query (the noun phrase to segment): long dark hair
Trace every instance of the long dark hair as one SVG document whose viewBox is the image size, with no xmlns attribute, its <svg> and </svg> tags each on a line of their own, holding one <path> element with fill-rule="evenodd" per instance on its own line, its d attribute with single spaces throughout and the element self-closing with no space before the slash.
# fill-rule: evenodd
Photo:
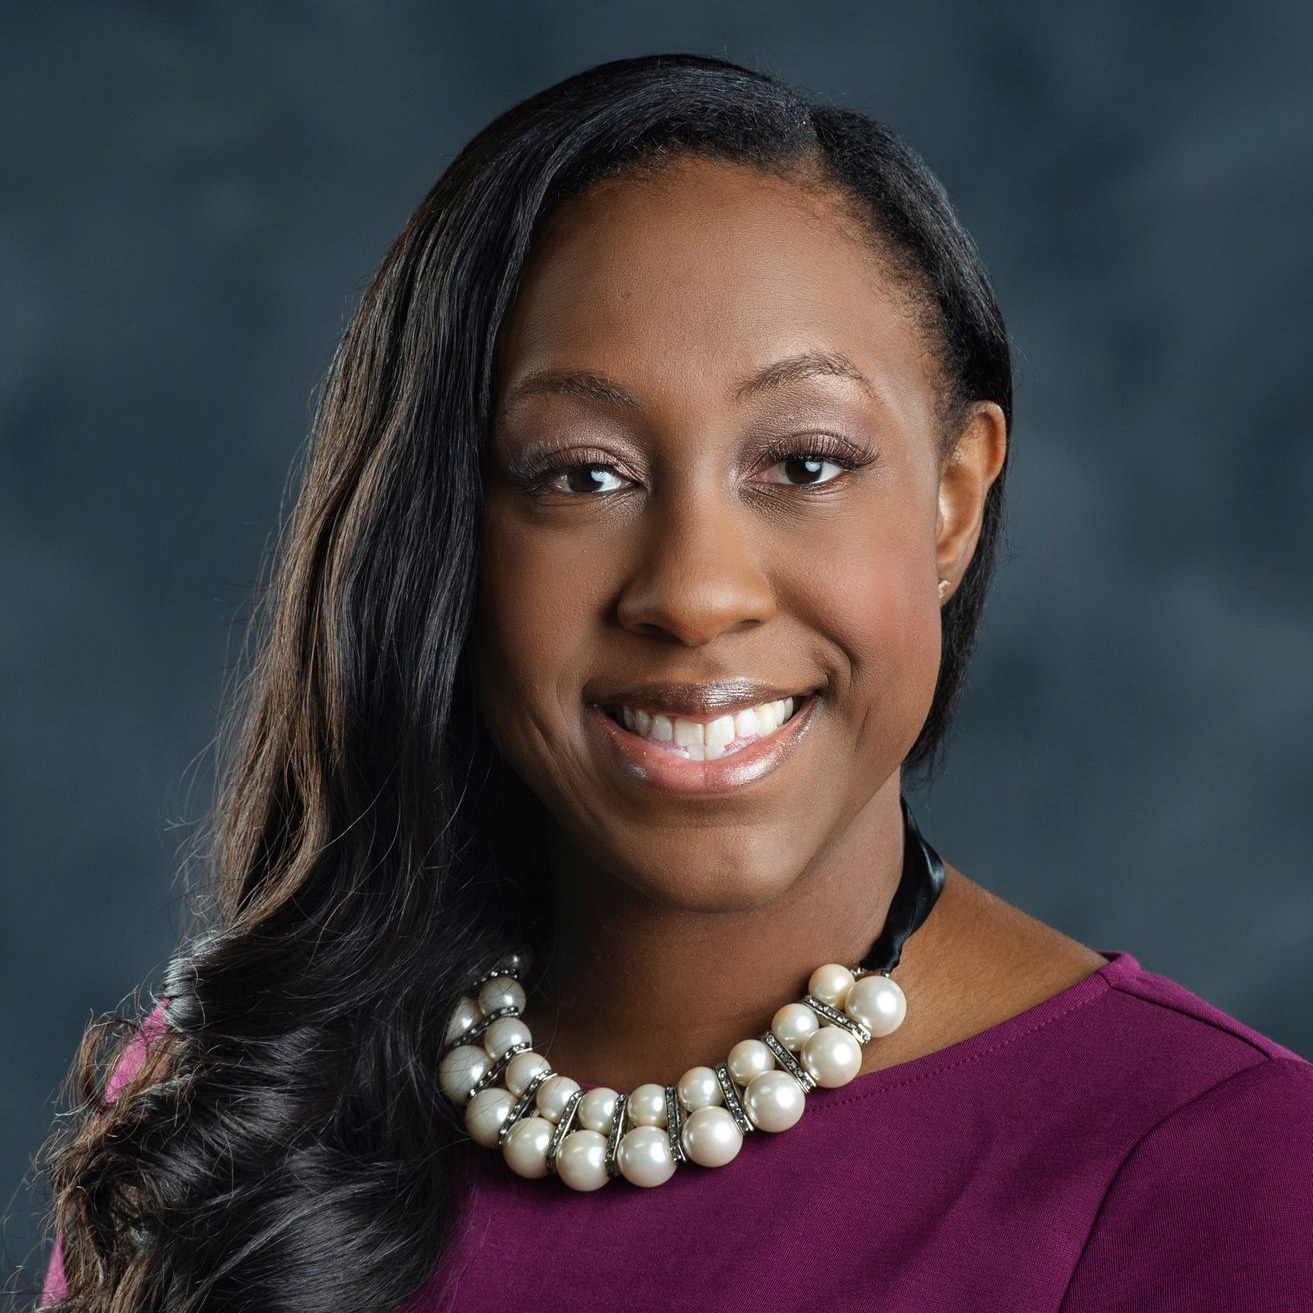
<svg viewBox="0 0 1313 1313">
<path fill-rule="evenodd" d="M 74 1105 L 45 1153 L 69 1294 L 64 1310 L 395 1310 L 438 1265 L 454 1212 L 448 1152 L 464 1134 L 460 1114 L 439 1095 L 435 1071 L 446 1020 L 467 974 L 540 939 L 548 912 L 545 870 L 526 837 L 547 823 L 540 804 L 505 765 L 477 721 L 464 655 L 477 571 L 481 454 L 489 426 L 494 348 L 535 232 L 556 203 L 606 176 L 627 176 L 690 151 L 793 178 L 839 199 L 912 296 L 939 368 L 945 453 L 971 400 L 997 401 L 1011 422 L 1011 365 L 1005 328 L 975 248 L 929 168 L 886 126 L 857 112 L 811 103 L 773 78 L 712 57 L 663 55 L 608 62 L 560 82 L 498 116 L 463 149 L 413 214 L 365 291 L 323 383 L 296 502 L 268 559 L 248 655 L 219 740 L 219 788 L 194 858 L 201 873 L 180 948 L 159 983 L 170 1022 L 135 1077 L 107 1104 L 103 1071 L 120 1056 L 134 1016 L 107 1017 L 89 1027 L 67 1081 Z M 943 663 L 932 706 L 903 770 L 933 774 L 963 684 L 1002 525 L 1005 470 L 990 489 L 976 553 L 943 614 Z"/>
</svg>

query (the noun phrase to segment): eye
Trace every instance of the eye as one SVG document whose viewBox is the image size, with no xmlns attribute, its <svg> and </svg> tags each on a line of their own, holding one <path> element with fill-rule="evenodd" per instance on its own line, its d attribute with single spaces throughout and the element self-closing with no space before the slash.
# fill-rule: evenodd
<svg viewBox="0 0 1313 1313">
<path fill-rule="evenodd" d="M 834 482 L 841 474 L 869 464 L 875 457 L 846 440 L 827 434 L 816 434 L 803 439 L 794 438 L 768 443 L 765 456 L 773 463 L 766 468 L 772 470 L 779 468 L 786 471 L 786 477 L 778 480 L 770 479 L 765 481 L 788 487 L 811 487 Z M 828 466 L 839 472 L 826 477 L 823 470 Z"/>
<path fill-rule="evenodd" d="M 835 461 L 828 460 L 820 454 L 805 452 L 788 455 L 770 468 L 792 467 L 790 472 L 801 476 L 797 479 L 767 480 L 769 482 L 779 482 L 791 486 L 807 486 L 830 482 L 836 475 L 825 478 L 819 477 L 825 466 L 830 466 L 842 472 L 846 467 Z"/>
<path fill-rule="evenodd" d="M 577 500 L 621 490 L 627 480 L 619 472 L 613 457 L 599 449 L 581 448 L 562 443 L 549 445 L 514 456 L 508 462 L 509 474 L 523 490 L 536 496 L 554 496 Z"/>
<path fill-rule="evenodd" d="M 544 472 L 536 477 L 533 485 L 536 490 L 563 493 L 570 495 L 585 495 L 616 491 L 624 482 L 611 465 L 588 462 L 559 467 Z M 616 480 L 615 484 L 599 486 L 598 479 Z"/>
</svg>

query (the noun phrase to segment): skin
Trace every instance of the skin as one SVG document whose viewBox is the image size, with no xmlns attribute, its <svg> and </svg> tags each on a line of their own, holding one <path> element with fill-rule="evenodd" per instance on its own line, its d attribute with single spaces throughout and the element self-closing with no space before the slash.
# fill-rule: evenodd
<svg viewBox="0 0 1313 1313">
<path fill-rule="evenodd" d="M 816 965 L 859 961 L 879 932 L 901 871 L 900 765 L 930 709 L 940 657 L 940 578 L 957 587 L 978 541 L 985 497 L 1005 458 L 1006 420 L 995 403 L 975 403 L 942 461 L 935 416 L 936 372 L 898 285 L 829 199 L 740 166 L 683 159 L 656 180 L 608 180 L 563 205 L 538 239 L 499 344 L 473 634 L 478 708 L 495 742 L 554 818 L 545 842 L 557 909 L 548 950 L 532 969 L 525 1019 L 557 1071 L 622 1090 L 722 1059 L 734 1042 L 764 1030 L 778 1005 L 800 998 Z M 945 859 L 946 885 L 929 918 L 908 940 L 895 975 L 909 999 L 901 1029 L 864 1047 L 862 1074 L 938 1050 L 1034 1005 L 1105 964 L 1102 956 L 986 892 Z M 585 687 L 660 678 L 694 682 L 737 675 L 823 692 L 810 731 L 782 768 L 736 792 L 693 797 L 664 793 L 613 768 L 585 719 Z M 765 365 L 806 350 L 843 354 L 869 382 L 823 373 L 737 397 L 736 384 Z M 532 372 L 581 369 L 614 380 L 639 405 L 548 389 L 509 399 Z M 839 434 L 875 458 L 855 470 L 804 464 L 817 431 Z M 523 464 L 545 438 L 565 446 L 548 460 L 549 487 L 526 489 Z M 797 461 L 761 455 L 768 437 L 796 438 Z"/>
</svg>

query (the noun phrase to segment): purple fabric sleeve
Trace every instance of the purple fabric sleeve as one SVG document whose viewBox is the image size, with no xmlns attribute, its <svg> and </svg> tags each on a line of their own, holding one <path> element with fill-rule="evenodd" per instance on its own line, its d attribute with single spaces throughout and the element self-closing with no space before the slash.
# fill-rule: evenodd
<svg viewBox="0 0 1313 1313">
<path fill-rule="evenodd" d="M 166 999 L 158 1002 L 139 1027 L 110 1076 L 106 1089 L 106 1102 L 111 1102 L 140 1067 L 147 1053 L 149 1044 L 164 1028 L 166 1020 L 164 1010 L 168 1003 Z M 57 1233 L 43 1286 L 41 1309 L 67 1298 L 67 1287 L 62 1262 L 62 1236 Z"/>
<path fill-rule="evenodd" d="M 1239 1308 L 1251 1313 L 1289 1313 L 1313 1309 L 1313 1068 L 1300 1060 L 1276 1057 L 1262 1060 L 1217 1083 L 1159 1121 L 1134 1144 L 1109 1185 L 1070 1283 L 1059 1313 L 1211 1313 Z"/>
</svg>

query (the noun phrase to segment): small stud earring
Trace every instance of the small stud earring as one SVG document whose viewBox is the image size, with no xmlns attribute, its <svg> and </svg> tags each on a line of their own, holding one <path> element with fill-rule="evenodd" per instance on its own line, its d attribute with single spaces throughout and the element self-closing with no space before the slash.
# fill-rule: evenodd
<svg viewBox="0 0 1313 1313">
<path fill-rule="evenodd" d="M 951 587 L 950 581 L 946 579 L 940 579 L 938 585 L 938 592 L 941 599 L 944 597 L 946 590 Z"/>
</svg>

